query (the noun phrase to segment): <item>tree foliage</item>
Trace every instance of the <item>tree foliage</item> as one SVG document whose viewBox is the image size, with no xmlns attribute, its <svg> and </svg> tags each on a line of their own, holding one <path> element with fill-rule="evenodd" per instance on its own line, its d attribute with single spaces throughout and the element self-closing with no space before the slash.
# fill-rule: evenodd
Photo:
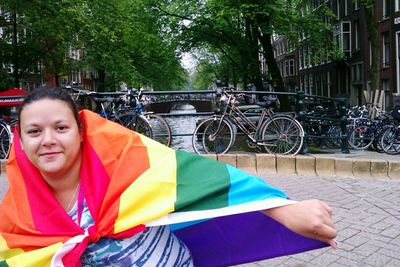
<svg viewBox="0 0 400 267">
<path fill-rule="evenodd" d="M 130 86 L 151 86 L 155 88 L 170 89 L 184 82 L 185 73 L 179 63 L 175 45 L 163 32 L 163 27 L 160 23 L 156 13 L 152 11 L 149 1 L 118 0 L 58 0 L 54 1 L 46 0 L 5 0 L 4 7 L 8 14 L 17 14 L 19 19 L 17 23 L 18 31 L 30 31 L 25 39 L 19 39 L 17 45 L 4 40 L 1 44 L 9 44 L 6 48 L 8 57 L 2 57 L 1 63 L 18 63 L 21 73 L 32 71 L 39 61 L 45 68 L 47 73 L 54 75 L 64 75 L 74 68 L 98 69 L 104 88 L 115 89 L 118 83 L 124 82 Z M 68 53 L 72 49 L 80 49 L 85 55 L 80 62 L 72 62 Z M 11 31 L 7 36 L 10 41 L 13 35 Z M 6 25 L 10 30 L 13 25 Z"/>
</svg>

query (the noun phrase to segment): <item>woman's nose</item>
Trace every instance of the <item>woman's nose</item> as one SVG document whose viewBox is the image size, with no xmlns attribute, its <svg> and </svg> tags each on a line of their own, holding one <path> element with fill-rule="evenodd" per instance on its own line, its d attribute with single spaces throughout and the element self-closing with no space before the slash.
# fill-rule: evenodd
<svg viewBox="0 0 400 267">
<path fill-rule="evenodd" d="M 47 129 L 43 131 L 43 135 L 42 144 L 45 145 L 50 145 L 55 143 L 54 132 L 51 130 L 49 129 Z"/>
</svg>

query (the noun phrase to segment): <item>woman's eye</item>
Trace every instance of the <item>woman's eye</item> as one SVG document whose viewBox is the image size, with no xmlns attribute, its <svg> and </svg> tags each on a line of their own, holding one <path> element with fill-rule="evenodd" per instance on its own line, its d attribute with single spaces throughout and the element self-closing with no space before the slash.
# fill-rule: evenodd
<svg viewBox="0 0 400 267">
<path fill-rule="evenodd" d="M 67 126 L 59 126 L 58 125 L 57 130 L 62 131 L 64 131 L 68 129 Z"/>
<path fill-rule="evenodd" d="M 28 130 L 28 134 L 31 135 L 36 135 L 40 133 L 40 130 L 38 129 L 30 129 L 32 130 Z"/>
</svg>

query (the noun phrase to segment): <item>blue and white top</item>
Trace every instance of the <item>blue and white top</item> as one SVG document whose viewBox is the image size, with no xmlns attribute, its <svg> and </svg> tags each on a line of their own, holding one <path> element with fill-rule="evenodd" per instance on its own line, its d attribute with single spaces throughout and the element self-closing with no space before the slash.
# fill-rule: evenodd
<svg viewBox="0 0 400 267">
<path fill-rule="evenodd" d="M 190 252 L 183 242 L 180 240 L 170 231 L 169 226 L 159 226 L 157 227 L 149 227 L 144 231 L 137 234 L 129 238 L 120 240 L 104 237 L 94 243 L 90 243 L 81 257 L 82 266 L 168 266 L 194 266 Z M 94 224 L 93 220 L 85 201 L 80 224 L 82 229 L 86 230 L 90 226 Z M 68 214 L 75 221 L 77 221 L 77 204 L 76 204 Z"/>
</svg>

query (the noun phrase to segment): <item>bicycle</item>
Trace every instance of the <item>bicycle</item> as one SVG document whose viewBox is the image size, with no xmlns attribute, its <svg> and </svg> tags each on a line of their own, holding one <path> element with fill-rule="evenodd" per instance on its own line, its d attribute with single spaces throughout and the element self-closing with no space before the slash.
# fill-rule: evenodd
<svg viewBox="0 0 400 267">
<path fill-rule="evenodd" d="M 12 141 L 13 137 L 11 132 L 10 127 L 2 118 L 0 121 L 0 159 L 3 159 L 1 160 L 7 159 L 9 154 Z"/>
<path fill-rule="evenodd" d="M 120 124 L 130 129 L 139 133 L 147 136 L 151 138 L 153 137 L 152 128 L 148 120 L 144 116 L 136 114 L 129 109 L 120 107 L 126 103 L 121 98 L 106 96 L 104 96 L 108 94 L 100 94 L 96 92 L 89 91 L 85 91 L 78 89 L 74 89 L 74 97 L 77 102 L 83 97 L 90 97 L 95 102 L 99 104 L 101 108 L 99 112 L 98 111 L 99 115 L 105 118 Z M 110 104 L 107 107 L 103 104 L 108 103 Z M 97 96 L 103 96 L 101 97 L 95 97 Z"/>
<path fill-rule="evenodd" d="M 170 146 L 172 141 L 172 132 L 170 127 L 167 121 L 162 117 L 152 112 L 145 111 L 142 105 L 141 100 L 143 95 L 143 91 L 141 88 L 138 92 L 134 90 L 128 90 L 128 99 L 125 105 L 132 110 L 132 111 L 140 116 L 143 116 L 150 124 L 152 128 L 152 139 L 153 139 L 167 146 Z"/>
<path fill-rule="evenodd" d="M 237 107 L 238 99 L 248 95 L 242 94 L 235 94 L 231 91 L 223 90 L 217 94 L 220 94 L 219 103 L 223 111 L 219 115 L 215 115 L 203 121 L 197 125 L 192 137 L 192 144 L 196 153 L 201 154 L 207 154 L 211 153 L 220 154 L 226 154 L 235 142 L 238 129 L 247 137 L 247 141 L 249 145 L 255 147 L 262 146 L 268 153 L 275 154 L 289 154 L 296 155 L 300 150 L 303 144 L 304 135 L 304 131 L 301 125 L 293 116 L 281 114 L 275 114 L 273 110 L 277 106 L 277 101 L 270 99 L 264 102 L 256 103 L 263 108 L 259 117 L 258 121 L 254 122 L 250 119 Z"/>
</svg>

